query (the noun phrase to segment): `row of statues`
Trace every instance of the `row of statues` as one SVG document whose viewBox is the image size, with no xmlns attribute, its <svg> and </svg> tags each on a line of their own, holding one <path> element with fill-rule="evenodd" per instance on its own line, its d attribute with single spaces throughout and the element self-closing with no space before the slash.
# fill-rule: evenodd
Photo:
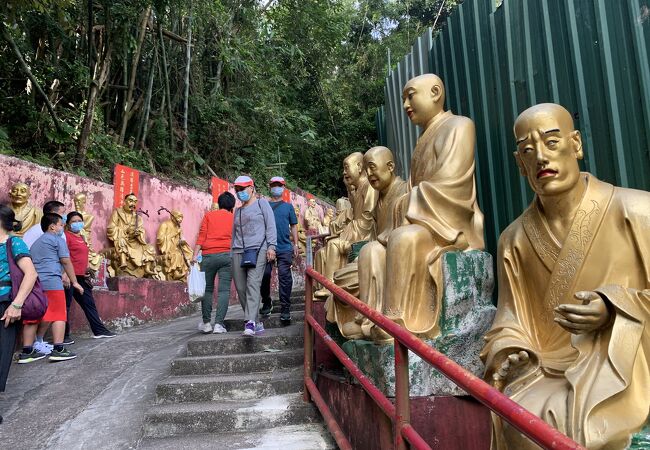
<svg viewBox="0 0 650 450">
<path fill-rule="evenodd" d="M 514 125 L 516 164 L 536 195 L 528 209 L 501 234 L 497 258 L 498 298 L 497 313 L 480 356 L 484 362 L 486 380 L 554 427 L 589 449 L 624 449 L 634 435 L 647 424 L 650 405 L 650 192 L 615 187 L 581 171 L 578 163 L 583 157 L 583 143 L 569 111 L 557 104 L 540 104 L 521 112 Z M 414 149 L 409 180 L 405 182 L 396 175 L 393 154 L 382 146 L 348 156 L 343 163 L 344 180 L 350 188 L 351 210 L 332 221 L 326 245 L 316 255 L 314 267 L 332 281 L 421 338 L 436 338 L 441 310 L 441 255 L 483 249 L 483 216 L 477 204 L 474 160 L 475 132 L 473 121 L 444 110 L 445 89 L 442 80 L 432 73 L 412 78 L 403 89 L 403 106 L 411 122 L 423 129 Z M 346 338 L 388 342 L 392 337 L 320 288 L 314 295 L 326 299 L 327 317 Z M 519 449 L 538 448 L 509 424 L 493 414 L 493 449 Z"/>
</svg>

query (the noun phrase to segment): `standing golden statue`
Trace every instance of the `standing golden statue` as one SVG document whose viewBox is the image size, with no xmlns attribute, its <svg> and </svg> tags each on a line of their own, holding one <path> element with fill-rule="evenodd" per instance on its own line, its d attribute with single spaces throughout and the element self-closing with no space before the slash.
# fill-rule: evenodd
<svg viewBox="0 0 650 450">
<path fill-rule="evenodd" d="M 395 206 L 407 189 L 407 183 L 395 174 L 395 162 L 391 150 L 385 147 L 373 147 L 364 154 L 364 165 L 370 185 L 378 192 L 378 198 L 372 214 L 376 229 L 377 240 L 368 243 L 361 248 L 358 259 L 334 274 L 334 282 L 378 311 L 382 311 L 382 302 L 384 294 L 385 250 L 389 233 L 396 227 Z M 340 334 L 349 339 L 357 339 L 369 336 L 373 323 L 362 316 L 357 314 L 355 310 L 340 302 L 334 300 L 328 309 L 328 321 L 338 323 Z"/>
<path fill-rule="evenodd" d="M 80 213 L 82 216 L 84 226 L 80 234 L 86 243 L 89 249 L 89 269 L 95 272 L 99 270 L 103 258 L 102 255 L 96 252 L 93 247 L 91 237 L 91 228 L 94 221 L 94 216 L 86 211 L 86 207 L 87 197 L 85 193 L 78 193 L 73 200 L 76 212 Z"/>
<path fill-rule="evenodd" d="M 388 235 L 384 276 L 403 281 L 390 283 L 378 278 L 375 282 L 375 286 L 385 285 L 384 314 L 413 333 L 423 337 L 434 337 L 439 333 L 438 320 L 441 308 L 442 286 L 441 254 L 448 251 L 482 250 L 484 246 L 483 235 L 483 217 L 476 200 L 474 148 L 475 142 L 475 128 L 471 119 L 444 111 L 445 89 L 442 80 L 434 74 L 426 74 L 411 79 L 403 89 L 403 106 L 411 122 L 423 129 L 412 155 L 408 194 L 397 202 L 395 208 L 399 217 L 404 216 L 403 224 Z M 373 327 L 373 338 L 378 341 L 390 340 L 390 336 L 377 327 Z"/>
<path fill-rule="evenodd" d="M 294 208 L 295 213 L 298 220 L 297 226 L 298 236 L 298 241 L 299 253 L 302 257 L 306 256 L 306 239 L 307 235 L 301 221 L 300 211 L 300 207 L 297 205 L 295 205 Z"/>
<path fill-rule="evenodd" d="M 322 225 L 320 216 L 316 207 L 316 200 L 312 198 L 308 202 L 308 206 L 305 212 L 304 217 L 308 235 L 316 235 L 320 233 L 320 228 Z"/>
<path fill-rule="evenodd" d="M 575 130 L 571 114 L 558 104 L 539 104 L 521 113 L 513 126 L 518 149 L 514 153 L 521 175 L 526 177 L 536 196 L 529 208 L 504 231 L 499 239 L 498 264 L 499 296 L 497 314 L 482 355 L 486 363 L 486 377 L 515 401 L 588 449 L 622 449 L 627 447 L 631 436 L 647 422 L 650 407 L 650 262 L 650 193 L 615 187 L 579 170 L 578 161 L 584 156 L 580 132 Z M 537 447 L 506 423 L 494 417 L 493 449 L 531 449 Z"/>
<path fill-rule="evenodd" d="M 328 234 L 329 232 L 329 227 L 331 222 L 334 218 L 334 210 L 331 208 L 327 208 L 324 217 L 323 216 L 322 224 L 319 229 L 319 233 L 322 234 Z"/>
<path fill-rule="evenodd" d="M 182 239 L 182 231 L 181 226 L 183 219 L 183 214 L 178 211 L 172 211 L 169 218 L 162 223 L 159 228 L 157 234 L 157 243 L 161 256 L 161 266 L 166 280 L 175 281 L 186 281 L 190 266 L 193 254 L 192 250 L 185 240 Z"/>
<path fill-rule="evenodd" d="M 21 222 L 22 226 L 20 231 L 13 233 L 17 236 L 22 237 L 26 231 L 35 225 L 40 225 L 40 221 L 43 214 L 41 209 L 35 207 L 28 202 L 31 194 L 30 189 L 25 183 L 19 182 L 12 186 L 9 193 L 11 208 L 14 211 L 16 220 Z"/>
<path fill-rule="evenodd" d="M 330 223 L 330 235 L 324 247 L 316 253 L 314 268 L 319 272 L 332 281 L 335 271 L 343 267 L 347 262 L 348 255 L 354 243 L 371 240 L 374 235 L 374 220 L 372 216 L 372 211 L 376 203 L 377 193 L 369 184 L 366 172 L 363 168 L 363 154 L 357 152 L 348 156 L 344 161 L 344 178 L 349 185 L 355 187 L 355 192 L 352 202 L 351 219 L 340 229 L 336 226 L 336 221 Z M 321 299 L 329 296 L 329 291 L 321 289 L 313 294 Z"/>
<path fill-rule="evenodd" d="M 114 247 L 111 257 L 112 274 L 116 276 L 125 275 L 141 278 L 146 277 L 162 279 L 160 268 L 156 264 L 156 257 L 154 247 L 146 242 L 142 218 L 136 212 L 138 198 L 133 194 L 125 196 L 122 208 L 116 208 L 111 215 L 107 229 L 107 237 Z"/>
</svg>

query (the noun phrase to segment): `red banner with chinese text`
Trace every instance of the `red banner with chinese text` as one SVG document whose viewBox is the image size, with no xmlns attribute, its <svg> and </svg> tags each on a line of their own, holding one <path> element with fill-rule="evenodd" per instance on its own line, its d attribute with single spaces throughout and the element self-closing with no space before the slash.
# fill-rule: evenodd
<svg viewBox="0 0 650 450">
<path fill-rule="evenodd" d="M 211 182 L 211 187 L 213 203 L 217 203 L 218 197 L 224 192 L 229 191 L 229 182 L 220 178 L 216 177 L 212 177 Z"/>
<path fill-rule="evenodd" d="M 139 187 L 139 171 L 130 167 L 116 164 L 114 170 L 114 176 L 113 180 L 114 184 L 114 208 L 120 208 L 123 204 L 124 197 L 131 193 L 138 195 Z"/>
<path fill-rule="evenodd" d="M 282 199 L 284 202 L 291 203 L 291 192 L 290 190 L 285 188 L 282 195 Z"/>
</svg>

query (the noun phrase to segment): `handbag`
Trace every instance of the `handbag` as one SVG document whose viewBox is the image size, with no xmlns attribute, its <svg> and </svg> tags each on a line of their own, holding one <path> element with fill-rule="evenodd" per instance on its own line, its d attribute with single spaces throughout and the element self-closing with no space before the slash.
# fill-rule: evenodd
<svg viewBox="0 0 650 450">
<path fill-rule="evenodd" d="M 241 212 L 241 207 L 239 210 L 239 223 L 240 231 L 242 239 L 242 243 L 244 250 L 240 264 L 240 267 L 245 268 L 253 268 L 257 266 L 257 262 L 259 251 L 261 247 L 251 247 L 247 248 L 245 245 L 243 229 L 242 225 Z M 266 221 L 263 212 L 262 213 L 266 230 Z M 261 206 L 258 199 L 258 206 L 262 212 Z M 266 240 L 266 235 L 262 243 L 263 244 Z"/>
<path fill-rule="evenodd" d="M 48 305 L 47 298 L 41 286 L 39 278 L 37 278 L 31 291 L 27 296 L 23 304 L 21 314 L 21 319 L 31 321 L 40 320 L 45 314 Z M 6 251 L 9 268 L 11 283 L 11 296 L 12 301 L 19 290 L 24 277 L 24 273 L 16 263 L 13 256 L 11 237 L 6 241 Z"/>
</svg>

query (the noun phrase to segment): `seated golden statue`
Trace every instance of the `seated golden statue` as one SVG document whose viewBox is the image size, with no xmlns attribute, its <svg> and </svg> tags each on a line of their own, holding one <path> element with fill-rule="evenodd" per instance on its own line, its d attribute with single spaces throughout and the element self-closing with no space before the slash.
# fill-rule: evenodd
<svg viewBox="0 0 650 450">
<path fill-rule="evenodd" d="M 329 208 L 328 207 L 322 221 L 322 224 L 319 229 L 319 234 L 328 234 L 329 232 L 329 226 L 334 217 L 334 213 L 333 209 Z"/>
<path fill-rule="evenodd" d="M 334 274 L 335 283 L 362 300 L 375 310 L 382 311 L 382 304 L 384 288 L 385 260 L 385 248 L 389 234 L 396 226 L 394 214 L 396 203 L 407 190 L 406 182 L 395 174 L 395 162 L 391 150 L 385 147 L 373 147 L 364 154 L 364 165 L 370 185 L 378 192 L 378 198 L 372 214 L 376 229 L 377 239 L 363 246 L 356 260 Z M 362 316 L 357 314 L 355 310 L 335 300 L 328 310 L 328 321 L 337 323 L 341 334 L 348 339 L 357 339 L 369 336 L 373 323 Z"/>
<path fill-rule="evenodd" d="M 40 225 L 40 221 L 43 214 L 41 209 L 35 207 L 28 202 L 31 194 L 30 189 L 25 183 L 20 182 L 13 185 L 9 193 L 11 208 L 14 211 L 16 220 L 21 222 L 22 226 L 21 230 L 13 234 L 21 237 L 34 225 Z"/>
<path fill-rule="evenodd" d="M 146 241 L 142 218 L 136 212 L 137 198 L 134 194 L 130 194 L 125 197 L 123 206 L 114 210 L 109 220 L 107 231 L 107 237 L 114 247 L 111 256 L 111 266 L 115 276 L 126 275 L 140 278 L 145 277 L 160 278 L 160 269 L 156 268 L 155 251 Z"/>
<path fill-rule="evenodd" d="M 374 236 L 374 221 L 372 215 L 372 211 L 376 203 L 377 193 L 370 185 L 365 171 L 363 167 L 363 154 L 357 152 L 348 156 L 344 161 L 344 178 L 348 184 L 355 187 L 355 192 L 352 202 L 351 219 L 340 230 L 336 225 L 336 220 L 330 223 L 330 230 L 332 234 L 328 237 L 325 246 L 316 253 L 314 266 L 316 270 L 329 279 L 333 279 L 334 272 L 347 264 L 347 257 L 352 245 L 357 242 L 371 240 Z M 320 298 L 325 298 L 329 296 L 329 291 L 321 289 L 313 295 Z"/>
<path fill-rule="evenodd" d="M 298 234 L 298 238 L 299 254 L 304 257 L 306 254 L 306 234 L 303 226 L 300 219 L 300 207 L 297 205 L 295 205 L 294 208 L 295 213 L 298 220 L 297 227 Z"/>
<path fill-rule="evenodd" d="M 189 245 L 182 238 L 181 224 L 183 220 L 183 214 L 178 211 L 172 211 L 170 218 L 163 222 L 160 226 L 157 233 L 157 244 L 161 255 L 160 259 L 163 272 L 166 280 L 174 281 L 186 281 L 190 266 L 190 261 L 192 260 L 193 252 Z"/>
<path fill-rule="evenodd" d="M 304 217 L 308 235 L 316 235 L 320 233 L 320 228 L 322 225 L 321 221 L 320 216 L 316 207 L 316 202 L 313 198 L 308 201 L 308 206 L 305 212 Z"/>
<path fill-rule="evenodd" d="M 515 401 L 588 449 L 622 449 L 627 447 L 631 436 L 646 423 L 650 409 L 650 258 L 650 193 L 615 187 L 579 170 L 578 160 L 584 156 L 580 132 L 575 130 L 571 114 L 558 104 L 539 104 L 521 113 L 513 126 L 517 147 L 514 155 L 522 176 L 526 177 L 536 196 L 529 208 L 506 229 L 500 237 L 497 262 L 499 289 L 497 314 L 482 354 L 486 367 L 486 377 Z M 532 449 L 537 447 L 513 428 L 494 416 L 493 449 Z"/>
<path fill-rule="evenodd" d="M 82 215 L 84 226 L 80 234 L 86 243 L 89 249 L 89 269 L 92 271 L 97 272 L 100 268 L 103 257 L 102 255 L 94 250 L 91 238 L 91 228 L 94 220 L 94 216 L 86 211 L 86 204 L 87 198 L 85 193 L 80 193 L 74 196 L 74 202 L 75 210 Z"/>
<path fill-rule="evenodd" d="M 404 108 L 411 122 L 423 129 L 412 155 L 409 191 L 395 205 L 398 216 L 404 216 L 403 223 L 388 235 L 385 257 L 385 275 L 374 282 L 376 286 L 385 286 L 383 305 L 384 314 L 411 332 L 425 338 L 433 338 L 439 334 L 438 323 L 443 291 L 442 286 L 441 255 L 447 251 L 482 250 L 484 246 L 483 235 L 483 217 L 476 200 L 474 148 L 475 142 L 475 129 L 472 120 L 444 110 L 445 91 L 443 81 L 433 73 L 412 78 L 403 89 Z M 373 340 L 388 341 L 391 337 L 377 327 L 373 327 Z M 386 276 L 401 282 L 386 282 Z M 376 258 L 382 258 L 382 252 L 376 252 Z M 384 262 L 372 262 L 381 266 Z"/>
</svg>

